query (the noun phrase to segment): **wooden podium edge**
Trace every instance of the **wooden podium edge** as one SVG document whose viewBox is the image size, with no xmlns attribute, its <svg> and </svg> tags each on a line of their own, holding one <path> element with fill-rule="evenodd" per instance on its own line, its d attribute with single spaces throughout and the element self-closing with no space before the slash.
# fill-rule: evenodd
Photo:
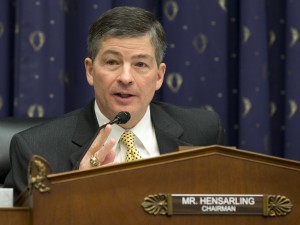
<svg viewBox="0 0 300 225">
<path fill-rule="evenodd" d="M 180 148 L 180 150 L 176 152 L 161 155 L 157 157 L 139 160 L 130 162 L 122 163 L 83 170 L 79 170 L 71 171 L 60 173 L 52 174 L 48 174 L 47 177 L 50 183 L 54 184 L 61 181 L 65 182 L 69 180 L 80 179 L 83 177 L 98 175 L 103 174 L 114 173 L 119 171 L 124 170 L 139 168 L 147 166 L 151 166 L 171 162 L 184 160 L 195 157 L 199 157 L 215 155 L 221 155 L 229 157 L 239 158 L 267 164 L 291 169 L 300 170 L 300 162 L 283 158 L 272 156 L 266 155 L 245 150 L 238 149 L 234 147 L 229 147 L 217 145 L 210 145 L 212 146 L 201 147 L 195 146 L 188 148 Z"/>
</svg>

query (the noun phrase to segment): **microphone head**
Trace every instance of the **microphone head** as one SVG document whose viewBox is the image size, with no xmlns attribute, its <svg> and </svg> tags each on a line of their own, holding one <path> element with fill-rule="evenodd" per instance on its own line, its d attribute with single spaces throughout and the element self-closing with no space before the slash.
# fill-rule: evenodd
<svg viewBox="0 0 300 225">
<path fill-rule="evenodd" d="M 118 120 L 117 124 L 124 124 L 126 123 L 130 120 L 131 116 L 129 112 L 123 111 L 121 112 L 119 112 L 116 116 L 117 122 Z"/>
</svg>

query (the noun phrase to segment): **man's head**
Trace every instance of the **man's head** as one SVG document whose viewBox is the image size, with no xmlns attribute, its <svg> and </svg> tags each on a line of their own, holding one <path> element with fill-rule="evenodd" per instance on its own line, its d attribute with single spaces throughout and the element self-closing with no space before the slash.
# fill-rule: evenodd
<svg viewBox="0 0 300 225">
<path fill-rule="evenodd" d="M 145 10 L 140 8 L 130 7 L 117 7 L 108 11 L 103 14 L 94 22 L 90 28 L 89 32 L 88 41 L 88 53 L 90 58 L 94 60 L 101 46 L 101 43 L 104 39 L 112 37 L 135 37 L 142 36 L 148 34 L 155 49 L 156 60 L 158 65 L 162 62 L 164 57 L 167 46 L 166 42 L 165 33 L 162 26 L 156 19 L 153 14 Z"/>
<path fill-rule="evenodd" d="M 131 114 L 131 118 L 129 122 L 122 126 L 125 128 L 132 128 L 142 119 L 155 93 L 162 85 L 166 68 L 166 65 L 162 61 L 166 48 L 166 44 L 164 32 L 159 22 L 155 20 L 154 16 L 150 13 L 142 9 L 126 7 L 118 7 L 103 14 L 91 27 L 89 35 L 89 57 L 85 59 L 85 64 L 87 80 L 90 85 L 94 87 L 96 102 L 101 112 L 109 119 L 113 119 L 116 114 L 121 111 L 127 111 Z"/>
</svg>

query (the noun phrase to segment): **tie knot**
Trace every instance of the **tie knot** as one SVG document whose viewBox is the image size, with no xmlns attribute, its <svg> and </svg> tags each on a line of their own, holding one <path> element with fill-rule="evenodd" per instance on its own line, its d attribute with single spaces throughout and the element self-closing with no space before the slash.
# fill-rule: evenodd
<svg viewBox="0 0 300 225">
<path fill-rule="evenodd" d="M 134 146 L 134 133 L 130 130 L 126 130 L 121 136 L 121 141 L 128 147 Z"/>
</svg>

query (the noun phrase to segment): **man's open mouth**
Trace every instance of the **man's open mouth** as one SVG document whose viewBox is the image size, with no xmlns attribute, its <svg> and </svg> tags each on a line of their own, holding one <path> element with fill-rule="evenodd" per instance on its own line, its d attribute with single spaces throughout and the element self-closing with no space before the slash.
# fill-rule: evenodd
<svg viewBox="0 0 300 225">
<path fill-rule="evenodd" d="M 122 98 L 127 98 L 133 96 L 132 94 L 127 94 L 117 93 L 116 95 Z"/>
</svg>

